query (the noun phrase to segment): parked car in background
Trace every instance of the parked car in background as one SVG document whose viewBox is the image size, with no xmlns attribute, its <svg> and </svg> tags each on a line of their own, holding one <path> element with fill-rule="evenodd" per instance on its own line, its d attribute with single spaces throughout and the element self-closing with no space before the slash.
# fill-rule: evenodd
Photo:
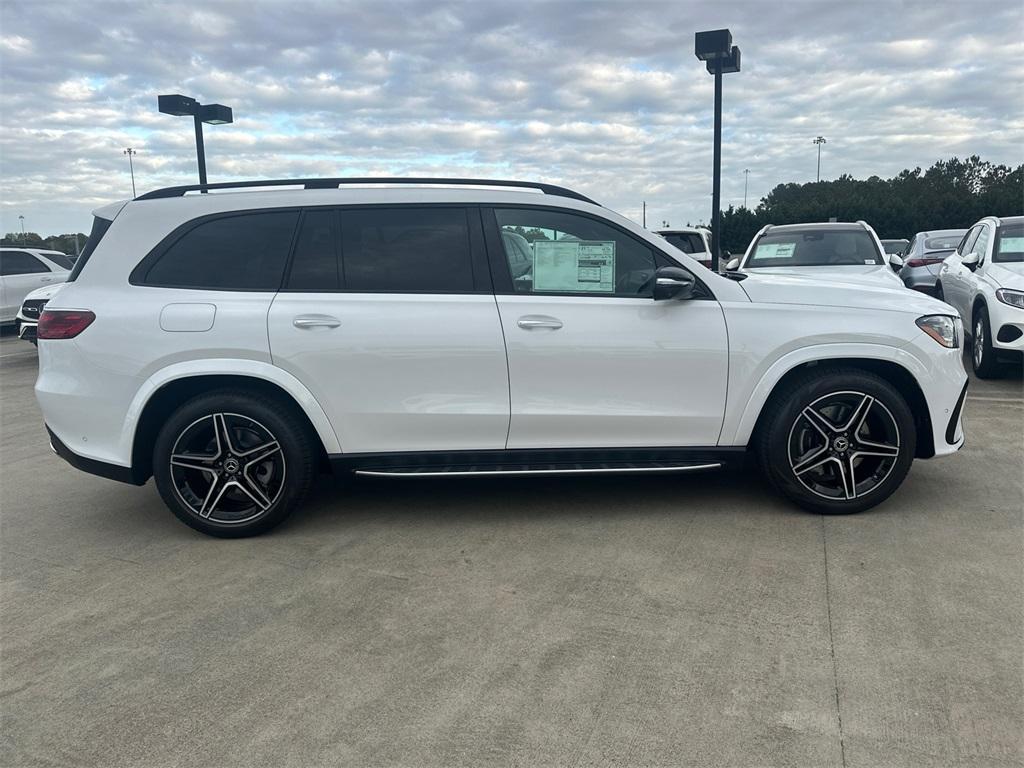
<svg viewBox="0 0 1024 768">
<path fill-rule="evenodd" d="M 906 287 L 931 295 L 935 295 L 940 265 L 959 245 L 968 230 L 962 229 L 950 229 L 919 232 L 914 236 L 903 255 L 904 265 L 899 274 Z"/>
<path fill-rule="evenodd" d="M 902 267 L 903 262 L 897 254 L 886 255 L 876 234 L 866 222 L 846 223 L 829 222 L 786 225 L 767 225 L 756 234 L 743 257 L 730 260 L 725 270 L 756 274 L 804 275 L 826 280 L 895 287 L 902 287 L 902 282 L 893 270 Z"/>
<path fill-rule="evenodd" d="M 245 536 L 269 530 L 300 504 L 321 467 L 379 477 L 463 476 L 697 472 L 731 465 L 751 453 L 777 491 L 801 506 L 822 513 L 855 513 L 880 503 L 899 487 L 914 459 L 952 454 L 964 443 L 959 416 L 966 392 L 958 320 L 942 302 L 892 285 L 873 287 L 800 275 L 726 276 L 712 272 L 655 234 L 569 189 L 526 182 L 383 179 L 375 189 L 339 178 L 207 185 L 218 194 L 191 194 L 197 187 L 168 188 L 98 210 L 89 242 L 71 281 L 44 307 L 38 327 L 40 364 L 35 390 L 54 451 L 77 468 L 138 485 L 152 476 L 165 503 L 184 523 L 215 536 Z M 824 235 L 851 234 L 853 253 L 880 259 L 880 249 L 864 227 L 820 233 L 804 229 L 788 242 L 819 244 Z M 532 272 L 516 280 L 520 255 L 503 233 L 534 232 Z"/>
<path fill-rule="evenodd" d="M 0 324 L 9 324 L 14 323 L 24 300 L 31 291 L 48 284 L 65 282 L 73 266 L 65 255 L 59 252 L 40 249 L 11 247 L 0 247 Z"/>
<path fill-rule="evenodd" d="M 883 239 L 880 240 L 883 250 L 887 254 L 894 254 L 902 257 L 905 253 L 910 243 L 905 239 Z"/>
<path fill-rule="evenodd" d="M 37 325 L 41 312 L 47 303 L 67 282 L 61 282 L 48 285 L 30 292 L 26 297 L 17 315 L 15 322 L 19 338 L 37 345 Z"/>
<path fill-rule="evenodd" d="M 707 268 L 711 269 L 711 257 L 710 234 L 706 229 L 691 227 L 657 230 L 657 233 L 667 240 L 674 247 L 687 254 Z"/>
<path fill-rule="evenodd" d="M 940 268 L 937 289 L 939 298 L 956 308 L 971 338 L 973 368 L 978 378 L 992 378 L 1000 373 L 1000 360 L 1011 358 L 1019 360 L 1024 352 L 1024 216 L 1010 217 L 986 217 L 970 228 L 953 254 L 947 257 Z"/>
</svg>

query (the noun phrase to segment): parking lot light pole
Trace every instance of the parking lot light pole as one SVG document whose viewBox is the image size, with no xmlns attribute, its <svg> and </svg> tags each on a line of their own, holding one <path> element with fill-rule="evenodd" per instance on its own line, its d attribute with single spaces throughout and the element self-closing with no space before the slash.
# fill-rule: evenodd
<svg viewBox="0 0 1024 768">
<path fill-rule="evenodd" d="M 816 181 L 820 183 L 820 169 L 821 149 L 821 145 L 827 143 L 826 137 L 818 136 L 813 141 L 817 146 L 817 170 Z"/>
<path fill-rule="evenodd" d="M 733 45 L 731 33 L 728 29 L 721 29 L 695 33 L 695 55 L 700 60 L 705 61 L 707 71 L 715 76 L 713 165 L 712 240 L 711 269 L 718 271 L 721 237 L 720 196 L 721 166 L 721 120 L 722 98 L 722 74 L 740 71 L 740 49 Z"/>
<path fill-rule="evenodd" d="M 750 170 L 748 169 L 744 169 L 744 174 L 745 178 L 744 183 L 744 201 L 743 206 L 746 210 L 747 206 L 747 197 L 748 181 Z"/>
<path fill-rule="evenodd" d="M 136 190 L 132 158 L 136 151 L 130 147 L 124 150 L 123 154 L 127 156 L 129 160 L 133 199 L 136 196 Z"/>
<path fill-rule="evenodd" d="M 207 185 L 207 179 L 204 142 L 202 125 L 205 123 L 213 125 L 228 124 L 233 122 L 232 108 L 218 104 L 201 105 L 193 98 L 178 94 L 158 96 L 159 112 L 179 116 L 192 115 L 194 120 L 199 180 L 201 185 Z"/>
</svg>

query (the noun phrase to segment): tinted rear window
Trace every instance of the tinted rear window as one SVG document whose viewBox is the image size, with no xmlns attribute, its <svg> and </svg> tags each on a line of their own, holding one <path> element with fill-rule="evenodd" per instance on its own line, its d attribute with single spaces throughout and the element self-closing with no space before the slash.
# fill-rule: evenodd
<svg viewBox="0 0 1024 768">
<path fill-rule="evenodd" d="M 467 215 L 464 209 L 398 207 L 387 209 L 343 210 L 341 215 L 343 281 L 345 289 L 355 291 L 460 293 L 473 291 L 474 286 Z"/>
<path fill-rule="evenodd" d="M 926 239 L 924 245 L 925 251 L 951 251 L 956 249 L 963 237 L 963 233 L 959 233 L 954 235 L 935 236 Z"/>
<path fill-rule="evenodd" d="M 80 274 L 94 251 L 112 223 L 112 220 L 105 219 L 100 217 L 94 217 L 92 228 L 85 245 L 79 257 L 74 264 L 71 273 L 68 278 L 68 282 L 73 282 Z"/>
<path fill-rule="evenodd" d="M 665 234 L 664 237 L 669 243 L 685 253 L 690 254 L 700 254 L 705 253 L 704 244 L 702 239 L 699 235 L 686 233 Z"/>
<path fill-rule="evenodd" d="M 149 268 L 141 282 L 148 285 L 219 290 L 270 291 L 279 288 L 299 213 L 293 210 L 244 213 L 206 220 L 189 230 L 160 254 Z"/>
<path fill-rule="evenodd" d="M 71 270 L 75 264 L 65 254 L 48 252 L 43 254 L 43 257 L 64 269 Z"/>
<path fill-rule="evenodd" d="M 337 238 L 336 233 L 338 212 L 334 210 L 312 210 L 306 212 L 301 223 L 288 282 L 288 288 L 312 291 L 336 290 L 341 287 L 337 250 Z"/>
</svg>

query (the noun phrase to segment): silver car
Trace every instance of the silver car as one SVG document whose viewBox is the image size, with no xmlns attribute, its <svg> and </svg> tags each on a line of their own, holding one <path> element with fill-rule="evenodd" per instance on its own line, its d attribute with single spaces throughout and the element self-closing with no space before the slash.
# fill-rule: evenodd
<svg viewBox="0 0 1024 768">
<path fill-rule="evenodd" d="M 899 274 L 906 287 L 934 296 L 936 292 L 940 265 L 949 255 L 955 251 L 967 231 L 966 229 L 949 229 L 920 232 L 915 235 L 904 254 L 904 265 Z"/>
</svg>

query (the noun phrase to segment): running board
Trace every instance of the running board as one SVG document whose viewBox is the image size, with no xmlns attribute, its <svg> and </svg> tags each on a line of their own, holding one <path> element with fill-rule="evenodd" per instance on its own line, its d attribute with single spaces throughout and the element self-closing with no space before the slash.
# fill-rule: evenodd
<svg viewBox="0 0 1024 768">
<path fill-rule="evenodd" d="M 355 470 L 355 474 L 363 476 L 388 477 L 454 477 L 477 476 L 528 476 L 590 474 L 674 473 L 683 472 L 713 470 L 722 468 L 721 462 L 695 464 L 678 464 L 620 465 L 608 464 L 600 466 L 586 466 L 540 467 L 518 466 L 478 468 L 472 467 L 452 467 L 448 468 L 424 466 L 418 467 L 378 469 L 365 468 Z"/>
</svg>

